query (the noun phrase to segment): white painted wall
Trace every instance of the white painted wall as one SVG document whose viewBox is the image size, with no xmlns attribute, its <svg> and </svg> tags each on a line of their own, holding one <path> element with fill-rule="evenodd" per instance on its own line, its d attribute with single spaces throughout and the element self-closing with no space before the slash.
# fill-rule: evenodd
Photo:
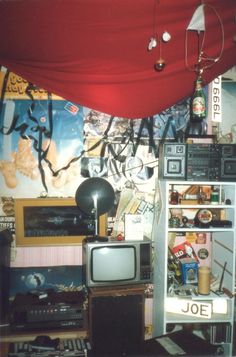
<svg viewBox="0 0 236 357">
<path fill-rule="evenodd" d="M 230 133 L 232 130 L 232 126 L 234 126 L 235 133 L 233 136 L 233 142 L 236 143 L 236 66 L 233 67 L 233 68 L 222 75 L 222 123 L 220 124 L 220 128 L 222 132 L 223 135 Z"/>
</svg>

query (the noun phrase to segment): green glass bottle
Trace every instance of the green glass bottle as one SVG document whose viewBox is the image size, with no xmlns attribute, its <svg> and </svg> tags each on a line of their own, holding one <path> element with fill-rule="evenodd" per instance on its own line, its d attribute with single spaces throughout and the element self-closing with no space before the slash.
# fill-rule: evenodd
<svg viewBox="0 0 236 357">
<path fill-rule="evenodd" d="M 206 96 L 203 87 L 203 82 L 201 76 L 199 76 L 196 81 L 195 86 L 195 90 L 192 98 L 191 105 L 191 121 L 194 122 L 201 122 L 206 116 Z"/>
</svg>

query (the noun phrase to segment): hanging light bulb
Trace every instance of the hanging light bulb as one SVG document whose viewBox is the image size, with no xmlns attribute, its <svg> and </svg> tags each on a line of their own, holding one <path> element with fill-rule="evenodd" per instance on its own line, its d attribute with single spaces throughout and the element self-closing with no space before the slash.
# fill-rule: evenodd
<svg viewBox="0 0 236 357">
<path fill-rule="evenodd" d="M 166 64 L 164 59 L 162 57 L 162 41 L 160 41 L 159 52 L 159 58 L 156 62 L 154 66 L 155 70 L 160 72 L 161 71 L 164 69 Z"/>
<path fill-rule="evenodd" d="M 154 1 L 153 16 L 153 35 L 150 39 L 148 45 L 148 50 L 150 51 L 158 45 L 158 40 L 159 42 L 159 56 L 158 60 L 154 63 L 154 69 L 159 72 L 163 70 L 165 68 L 166 64 L 165 60 L 162 58 L 161 51 L 161 47 L 162 43 L 166 43 L 170 41 L 171 40 L 171 36 L 169 32 L 168 31 L 164 31 L 161 37 L 157 36 L 158 33 L 157 28 L 157 7 L 161 1 L 157 0 L 153 0 Z"/>
<path fill-rule="evenodd" d="M 156 62 L 154 66 L 155 70 L 160 71 L 162 71 L 165 67 L 166 64 L 164 60 L 165 59 L 159 58 Z"/>
</svg>

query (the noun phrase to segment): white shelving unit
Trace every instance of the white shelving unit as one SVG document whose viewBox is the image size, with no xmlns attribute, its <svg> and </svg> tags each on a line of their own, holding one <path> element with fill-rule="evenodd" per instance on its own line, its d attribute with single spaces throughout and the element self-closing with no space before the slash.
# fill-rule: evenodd
<svg viewBox="0 0 236 357">
<path fill-rule="evenodd" d="M 211 240 L 211 271 L 214 276 L 221 276 L 226 261 L 226 264 L 222 286 L 233 293 L 235 288 L 235 257 L 236 239 L 235 235 L 236 211 L 236 184 L 231 182 L 203 182 L 171 181 L 161 180 L 159 183 L 162 207 L 155 233 L 154 252 L 155 250 L 154 269 L 154 286 L 153 329 L 153 336 L 159 336 L 168 332 L 170 324 L 182 327 L 186 324 L 191 324 L 205 327 L 209 327 L 212 335 L 212 329 L 218 328 L 226 323 L 231 332 L 231 336 L 222 340 L 225 356 L 232 356 L 233 331 L 234 317 L 234 297 L 228 295 L 224 293 L 219 295 L 211 291 L 209 295 L 191 294 L 191 297 L 179 297 L 168 293 L 168 253 L 169 237 L 171 232 L 181 233 L 192 232 L 210 232 Z M 209 209 L 221 209 L 224 213 L 224 219 L 232 221 L 232 227 L 228 228 L 211 226 L 204 228 L 188 225 L 177 228 L 169 228 L 169 221 L 171 209 L 177 209 L 195 212 L 202 208 Z M 173 188 L 177 191 L 183 191 L 191 186 L 208 187 L 214 186 L 218 188 L 220 195 L 219 204 L 183 204 L 179 203 L 176 205 L 170 205 L 170 192 Z M 188 315 L 184 313 L 176 313 L 178 303 L 184 300 L 186 304 L 189 301 L 199 305 L 209 304 L 212 313 L 210 317 L 206 318 L 198 315 Z M 167 303 L 176 306 L 175 312 L 171 312 L 167 307 Z M 222 307 L 225 306 L 225 311 L 221 312 L 216 308 L 217 304 Z M 230 200 L 230 204 L 225 204 L 226 199 Z"/>
</svg>

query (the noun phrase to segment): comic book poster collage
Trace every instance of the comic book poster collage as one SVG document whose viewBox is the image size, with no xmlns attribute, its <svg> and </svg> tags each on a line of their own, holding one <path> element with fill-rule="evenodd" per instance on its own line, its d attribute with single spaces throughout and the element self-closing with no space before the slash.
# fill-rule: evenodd
<svg viewBox="0 0 236 357">
<path fill-rule="evenodd" d="M 0 177 L 1 197 L 5 199 L 12 198 L 49 196 L 58 197 L 73 197 L 80 183 L 85 179 L 91 177 L 102 177 L 108 180 L 119 194 L 126 189 L 138 192 L 142 197 L 154 191 L 158 164 L 158 143 L 165 133 L 166 138 L 171 138 L 185 129 L 189 115 L 189 104 L 187 99 L 164 111 L 152 117 L 134 119 L 115 117 L 83 106 L 78 103 L 73 103 L 28 82 L 23 78 L 12 72 L 8 71 L 2 67 L 0 73 L 0 91 L 1 95 L 0 112 Z M 169 125 L 171 119 L 173 125 Z"/>
</svg>

